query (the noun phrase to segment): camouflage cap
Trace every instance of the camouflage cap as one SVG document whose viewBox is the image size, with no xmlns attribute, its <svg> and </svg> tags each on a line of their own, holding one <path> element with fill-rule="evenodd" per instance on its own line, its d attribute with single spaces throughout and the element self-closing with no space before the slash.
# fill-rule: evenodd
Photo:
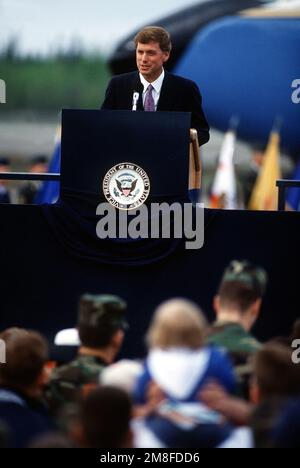
<svg viewBox="0 0 300 468">
<path fill-rule="evenodd" d="M 257 291 L 258 295 L 261 296 L 264 294 L 267 284 L 268 277 L 266 271 L 261 267 L 253 265 L 249 262 L 245 260 L 241 261 L 233 260 L 226 269 L 222 279 L 222 283 L 227 282 L 238 282 L 243 283 L 249 287 Z"/>
<path fill-rule="evenodd" d="M 85 294 L 80 297 L 78 316 L 78 325 L 93 327 L 106 326 L 125 329 L 128 328 L 128 324 L 124 317 L 124 313 L 127 308 L 126 302 L 118 296 L 110 295 L 101 295 Z"/>
</svg>

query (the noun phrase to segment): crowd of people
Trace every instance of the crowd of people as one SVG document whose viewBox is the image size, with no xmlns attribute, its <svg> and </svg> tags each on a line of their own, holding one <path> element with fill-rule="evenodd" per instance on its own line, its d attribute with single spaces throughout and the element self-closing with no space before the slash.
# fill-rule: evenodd
<svg viewBox="0 0 300 468">
<path fill-rule="evenodd" d="M 34 204 L 36 201 L 36 196 L 42 184 L 42 181 L 30 181 L 20 182 L 17 187 L 11 187 L 11 181 L 0 179 L 0 203 L 8 204 L 12 203 L 25 204 Z M 48 172 L 48 158 L 44 155 L 35 155 L 30 160 L 26 172 L 33 174 L 42 174 Z M 12 165 L 9 158 L 0 156 L 0 173 L 12 172 Z"/>
<path fill-rule="evenodd" d="M 0 447 L 69 448 L 75 447 L 112 448 L 209 448 L 300 447 L 300 367 L 292 358 L 292 341 L 300 338 L 300 321 L 296 322 L 289 337 L 277 337 L 266 343 L 260 343 L 250 332 L 259 315 L 267 283 L 267 275 L 263 268 L 251 265 L 248 261 L 232 261 L 223 274 L 214 302 L 216 322 L 209 324 L 199 306 L 187 299 L 174 298 L 159 305 L 152 318 L 146 337 L 148 353 L 144 360 L 117 360 L 128 327 L 125 301 L 118 296 L 85 294 L 79 300 L 77 325 L 79 344 L 76 357 L 70 361 L 49 365 L 49 347 L 46 339 L 38 332 L 16 328 L 7 329 L 0 334 L 0 339 L 5 343 L 6 363 L 0 364 Z"/>
</svg>

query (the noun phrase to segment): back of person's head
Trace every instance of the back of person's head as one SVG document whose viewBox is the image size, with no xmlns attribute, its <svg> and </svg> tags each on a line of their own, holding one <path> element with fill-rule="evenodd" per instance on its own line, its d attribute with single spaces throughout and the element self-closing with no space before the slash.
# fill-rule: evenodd
<svg viewBox="0 0 300 468">
<path fill-rule="evenodd" d="M 80 421 L 82 426 L 83 438 L 83 442 L 86 446 L 94 448 L 112 448 L 131 447 L 131 442 L 130 422 L 132 409 L 132 405 L 128 394 L 123 390 L 116 388 L 107 386 L 103 386 L 89 393 L 82 403 L 80 413 Z"/>
<path fill-rule="evenodd" d="M 203 346 L 207 322 L 200 308 L 194 303 L 185 299 L 173 299 L 161 304 L 156 310 L 146 338 L 148 346 L 151 348 L 157 347 L 163 349 L 174 347 L 184 347 L 192 349 L 197 349 Z"/>
<path fill-rule="evenodd" d="M 0 157 L 0 172 L 9 172 L 10 170 L 10 160 L 8 158 L 4 157 Z M 1 185 L 7 185 L 7 180 L 1 180 Z"/>
<path fill-rule="evenodd" d="M 254 374 L 259 394 L 260 400 L 264 400 L 275 397 L 283 398 L 300 394 L 300 377 L 299 366 L 292 362 L 292 349 L 289 347 L 277 342 L 269 342 L 262 347 L 257 353 L 254 358 Z"/>
<path fill-rule="evenodd" d="M 46 156 L 44 155 L 36 155 L 30 160 L 31 167 L 30 171 L 36 173 L 42 173 L 47 171 L 48 167 L 48 160 Z"/>
<path fill-rule="evenodd" d="M 127 325 L 124 315 L 127 306 L 124 300 L 116 296 L 108 295 L 100 295 L 84 294 L 80 299 L 79 304 L 78 319 L 78 323 L 77 323 L 80 341 L 83 346 L 93 348 L 101 348 L 109 345 L 114 334 L 121 329 L 126 329 Z"/>
<path fill-rule="evenodd" d="M 7 385 L 20 389 L 25 389 L 34 384 L 41 373 L 48 358 L 48 345 L 44 337 L 37 332 L 19 328 L 10 328 L 0 334 L 0 338 L 5 343 L 6 357 L 6 363 L 0 366 L 0 384 Z"/>
<path fill-rule="evenodd" d="M 156 26 L 147 26 L 140 31 L 134 38 L 135 43 L 136 47 L 138 43 L 147 44 L 151 42 L 155 42 L 159 44 L 160 48 L 163 52 L 170 52 L 172 48 L 171 40 L 170 35 L 164 28 Z"/>
<path fill-rule="evenodd" d="M 246 312 L 253 303 L 254 303 L 264 295 L 267 283 L 267 273 L 263 268 L 253 265 L 247 261 L 240 261 L 234 260 L 229 264 L 224 273 L 219 287 L 218 294 L 221 308 L 232 309 L 238 310 L 241 313 Z"/>
<path fill-rule="evenodd" d="M 6 157 L 0 157 L 0 165 L 3 170 L 4 170 L 10 166 L 10 160 Z"/>
</svg>

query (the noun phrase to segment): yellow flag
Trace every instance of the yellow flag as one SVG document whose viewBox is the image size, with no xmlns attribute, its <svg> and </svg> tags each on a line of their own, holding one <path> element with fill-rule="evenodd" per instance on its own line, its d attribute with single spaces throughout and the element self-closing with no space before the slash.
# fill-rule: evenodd
<svg viewBox="0 0 300 468">
<path fill-rule="evenodd" d="M 280 161 L 280 137 L 278 132 L 272 131 L 264 157 L 260 171 L 253 189 L 249 205 L 249 209 L 254 210 L 277 210 L 278 196 L 278 189 L 276 186 L 276 180 L 281 178 Z"/>
</svg>

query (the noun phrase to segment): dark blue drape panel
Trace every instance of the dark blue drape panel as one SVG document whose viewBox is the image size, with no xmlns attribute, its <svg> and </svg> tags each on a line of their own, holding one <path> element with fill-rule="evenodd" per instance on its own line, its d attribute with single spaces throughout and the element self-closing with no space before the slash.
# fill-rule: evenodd
<svg viewBox="0 0 300 468">
<path fill-rule="evenodd" d="M 127 267 L 123 265 L 101 264 L 71 255 L 61 244 L 45 218 L 42 207 L 0 205 L 1 303 L 0 328 L 17 325 L 38 329 L 52 339 L 56 331 L 62 328 L 74 326 L 76 319 L 78 298 L 83 293 L 115 293 L 125 298 L 129 305 L 128 318 L 130 325 L 122 353 L 127 356 L 142 356 L 145 350 L 143 338 L 155 307 L 163 300 L 176 296 L 189 297 L 202 306 L 209 319 L 213 319 L 212 302 L 223 269 L 232 258 L 246 258 L 262 265 L 268 270 L 270 280 L 261 315 L 254 331 L 259 338 L 266 339 L 274 335 L 287 333 L 293 321 L 299 314 L 300 306 L 299 283 L 299 266 L 300 262 L 299 245 L 300 218 L 298 213 L 282 212 L 250 212 L 205 210 L 205 244 L 201 250 L 184 250 L 182 245 L 169 256 L 155 263 L 141 266 Z M 58 209 L 53 205 L 52 210 Z"/>
<path fill-rule="evenodd" d="M 63 190 L 62 195 L 59 201 L 56 205 L 44 205 L 42 208 L 44 215 L 57 240 L 66 252 L 72 256 L 80 260 L 87 260 L 98 264 L 123 265 L 128 267 L 132 266 L 145 265 L 156 262 L 172 254 L 179 248 L 183 241 L 182 239 L 132 239 L 128 238 L 114 239 L 99 239 L 96 234 L 96 228 L 97 222 L 101 219 L 96 214 L 96 209 L 99 202 L 99 196 L 77 191 Z M 175 196 L 163 196 L 163 202 L 169 201 L 183 204 L 182 198 L 176 199 Z M 151 218 L 151 212 L 149 212 L 148 221 L 149 227 L 154 218 Z M 132 217 L 128 215 L 128 225 L 132 221 Z M 162 200 L 160 198 L 155 201 L 159 204 Z M 116 220 L 117 218 L 118 210 L 116 210 Z M 152 201 L 156 200 L 152 196 Z"/>
</svg>

